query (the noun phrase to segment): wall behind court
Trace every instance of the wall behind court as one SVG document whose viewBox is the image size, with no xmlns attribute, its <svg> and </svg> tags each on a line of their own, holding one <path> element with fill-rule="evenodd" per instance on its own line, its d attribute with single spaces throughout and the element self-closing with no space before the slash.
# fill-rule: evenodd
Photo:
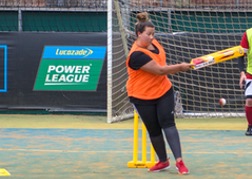
<svg viewBox="0 0 252 179">
<path fill-rule="evenodd" d="M 107 14 L 106 9 L 103 5 L 97 1 L 85 3 L 86 1 L 51 0 L 27 1 L 9 0 L 0 2 L 0 100 L 0 111 L 21 110 L 25 110 L 28 112 L 32 110 L 37 110 L 68 112 L 106 112 L 107 97 L 106 74 L 106 53 L 97 56 L 97 52 L 93 52 L 93 56 L 85 58 L 72 57 L 73 59 L 66 58 L 56 59 L 50 59 L 55 66 L 73 66 L 83 62 L 87 67 L 90 63 L 92 73 L 88 83 L 84 81 L 81 85 L 69 86 L 57 86 L 58 84 L 42 87 L 43 79 L 37 79 L 40 78 L 38 73 L 42 73 L 42 77 L 45 72 L 39 72 L 40 68 L 47 68 L 48 59 L 43 59 L 44 50 L 46 46 L 68 47 L 87 50 L 87 48 L 96 51 L 92 48 L 100 47 L 106 50 L 107 40 Z M 52 81 L 53 76 L 47 78 Z M 35 82 L 37 86 L 35 89 Z"/>
</svg>

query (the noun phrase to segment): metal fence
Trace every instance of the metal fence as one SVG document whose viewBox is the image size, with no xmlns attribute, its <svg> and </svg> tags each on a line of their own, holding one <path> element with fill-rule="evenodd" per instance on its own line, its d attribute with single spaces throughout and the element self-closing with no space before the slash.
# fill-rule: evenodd
<svg viewBox="0 0 252 179">
<path fill-rule="evenodd" d="M 251 0 L 114 0 L 119 2 L 122 4 L 131 4 L 132 6 L 149 7 L 156 7 L 179 8 L 193 8 L 191 9 L 200 8 L 211 8 L 238 9 L 236 8 L 248 9 L 252 7 Z M 71 8 L 75 7 L 90 8 L 90 9 L 95 8 L 106 8 L 108 0 L 0 0 L 0 8 L 4 8 L 27 7 L 34 7 L 36 8 L 41 7 L 58 8 L 56 7 L 63 8 Z"/>
<path fill-rule="evenodd" d="M 0 6 L 1 8 L 18 7 L 60 7 L 67 8 L 72 7 L 76 7 L 95 8 L 103 8 L 107 7 L 107 0 L 0 0 Z"/>
</svg>

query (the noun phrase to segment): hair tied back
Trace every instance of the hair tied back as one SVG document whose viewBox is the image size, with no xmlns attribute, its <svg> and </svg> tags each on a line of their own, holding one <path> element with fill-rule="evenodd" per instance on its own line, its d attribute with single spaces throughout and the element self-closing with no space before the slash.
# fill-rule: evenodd
<svg viewBox="0 0 252 179">
<path fill-rule="evenodd" d="M 137 18 L 138 22 L 145 22 L 149 21 L 149 17 L 147 12 L 142 12 L 137 14 Z"/>
</svg>

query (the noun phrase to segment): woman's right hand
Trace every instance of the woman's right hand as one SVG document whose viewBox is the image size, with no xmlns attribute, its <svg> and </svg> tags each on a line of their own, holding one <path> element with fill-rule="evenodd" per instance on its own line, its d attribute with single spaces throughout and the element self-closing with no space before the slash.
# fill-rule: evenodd
<svg viewBox="0 0 252 179">
<path fill-rule="evenodd" d="M 191 70 L 194 65 L 190 63 L 187 63 L 183 62 L 179 65 L 181 66 L 181 71 L 186 71 Z"/>
</svg>

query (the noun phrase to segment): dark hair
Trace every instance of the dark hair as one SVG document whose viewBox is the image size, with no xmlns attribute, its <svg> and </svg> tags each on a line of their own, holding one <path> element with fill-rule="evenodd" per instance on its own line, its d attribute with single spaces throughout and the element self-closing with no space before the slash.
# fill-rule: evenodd
<svg viewBox="0 0 252 179">
<path fill-rule="evenodd" d="M 145 27 L 155 27 L 151 21 L 150 22 L 149 16 L 147 12 L 143 12 L 139 13 L 136 15 L 137 21 L 135 25 L 135 33 L 137 37 L 139 35 L 137 34 L 138 32 L 142 33 L 145 29 Z"/>
</svg>

